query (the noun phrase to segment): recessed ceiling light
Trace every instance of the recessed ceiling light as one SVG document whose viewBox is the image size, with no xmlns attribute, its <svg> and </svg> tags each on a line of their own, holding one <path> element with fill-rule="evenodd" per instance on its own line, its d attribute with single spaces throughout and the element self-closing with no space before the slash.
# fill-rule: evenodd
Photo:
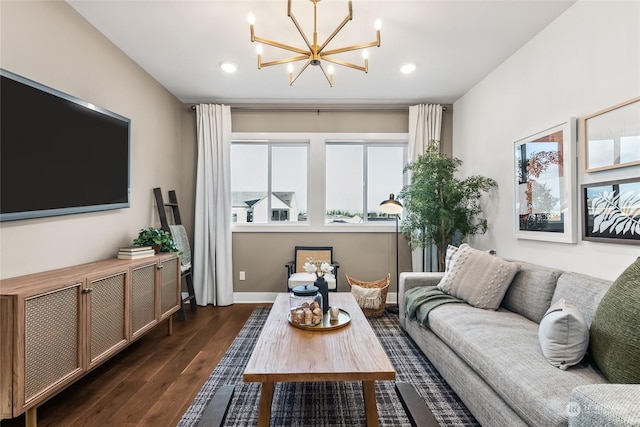
<svg viewBox="0 0 640 427">
<path fill-rule="evenodd" d="M 400 69 L 403 74 L 409 74 L 416 70 L 416 65 L 411 63 L 403 65 Z"/>
<path fill-rule="evenodd" d="M 232 63 L 226 62 L 220 64 L 220 68 L 224 71 L 228 73 L 232 73 L 236 71 L 237 69 L 236 65 Z"/>
</svg>

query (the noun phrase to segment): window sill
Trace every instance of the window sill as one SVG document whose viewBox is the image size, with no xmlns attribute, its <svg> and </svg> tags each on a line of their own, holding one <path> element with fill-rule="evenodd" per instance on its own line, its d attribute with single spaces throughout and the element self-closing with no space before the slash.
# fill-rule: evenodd
<svg viewBox="0 0 640 427">
<path fill-rule="evenodd" d="M 342 224 L 323 224 L 319 226 L 315 226 L 310 224 L 295 224 L 291 223 L 286 225 L 274 224 L 233 224 L 231 228 L 232 233 L 299 233 L 301 232 L 308 233 L 384 233 L 395 232 L 395 223 L 391 222 L 384 224 L 377 223 L 373 224 L 360 224 L 356 225 Z"/>
</svg>

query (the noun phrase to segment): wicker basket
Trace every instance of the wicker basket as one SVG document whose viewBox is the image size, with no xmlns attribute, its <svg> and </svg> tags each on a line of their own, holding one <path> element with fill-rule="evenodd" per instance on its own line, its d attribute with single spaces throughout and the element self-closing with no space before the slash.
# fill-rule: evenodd
<svg viewBox="0 0 640 427">
<path fill-rule="evenodd" d="M 379 307 L 375 308 L 362 308 L 363 312 L 366 317 L 379 317 L 384 315 L 386 306 L 386 301 L 388 289 L 390 282 L 390 275 L 382 279 L 376 281 L 370 282 L 366 282 L 355 279 L 345 274 L 347 282 L 349 286 L 356 285 L 365 288 L 377 288 L 381 289 L 380 298 L 381 296 L 381 302 Z"/>
</svg>

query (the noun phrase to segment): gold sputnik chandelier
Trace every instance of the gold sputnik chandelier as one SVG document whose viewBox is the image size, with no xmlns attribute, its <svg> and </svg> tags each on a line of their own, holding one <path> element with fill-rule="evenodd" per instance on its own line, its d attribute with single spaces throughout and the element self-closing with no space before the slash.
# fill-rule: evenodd
<svg viewBox="0 0 640 427">
<path fill-rule="evenodd" d="M 376 20 L 375 24 L 376 32 L 376 41 L 326 50 L 327 46 L 343 27 L 353 18 L 352 1 L 348 1 L 348 14 L 343 20 L 322 44 L 318 44 L 317 36 L 317 3 L 322 0 L 310 0 L 313 4 L 313 35 L 311 43 L 292 12 L 291 0 L 288 0 L 287 13 L 305 42 L 307 49 L 303 49 L 256 36 L 254 32 L 255 16 L 250 13 L 249 20 L 251 35 L 251 42 L 257 42 L 296 53 L 299 55 L 267 62 L 262 62 L 263 45 L 259 44 L 256 49 L 258 58 L 258 68 L 288 63 L 289 81 L 291 86 L 309 65 L 318 66 L 322 71 L 330 86 L 333 87 L 333 77 L 334 67 L 330 64 L 325 71 L 322 62 L 326 61 L 335 64 L 356 69 L 368 73 L 368 53 L 365 49 L 363 52 L 364 66 L 357 65 L 331 56 L 340 53 L 380 46 L 380 20 Z M 292 62 L 305 60 L 304 64 L 294 77 Z"/>
</svg>

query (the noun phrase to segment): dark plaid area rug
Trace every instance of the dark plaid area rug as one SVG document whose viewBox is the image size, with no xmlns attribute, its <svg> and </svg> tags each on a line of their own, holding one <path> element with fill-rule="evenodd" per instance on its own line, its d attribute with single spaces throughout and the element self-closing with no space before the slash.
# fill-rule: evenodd
<svg viewBox="0 0 640 427">
<path fill-rule="evenodd" d="M 275 383 L 273 400 L 271 426 L 366 426 L 361 382 L 312 382 L 307 383 Z M 369 319 L 372 327 L 396 370 L 396 380 L 411 383 L 431 409 L 440 426 L 479 426 L 464 405 L 414 343 L 400 328 L 397 315 L 387 314 L 383 317 Z M 181 420 L 179 426 L 195 426 L 217 389 L 226 384 L 235 385 L 235 391 L 225 422 L 225 426 L 253 426 L 257 424 L 260 389 L 260 383 L 243 383 L 242 374 L 269 312 L 269 307 L 258 307 L 254 311 Z M 395 381 L 376 381 L 376 392 L 380 426 L 411 426 L 395 389 Z"/>
</svg>

